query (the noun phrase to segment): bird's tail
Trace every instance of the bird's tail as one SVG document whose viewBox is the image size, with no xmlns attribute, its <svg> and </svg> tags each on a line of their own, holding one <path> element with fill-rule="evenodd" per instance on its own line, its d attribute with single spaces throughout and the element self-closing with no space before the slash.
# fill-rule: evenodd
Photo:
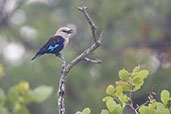
<svg viewBox="0 0 171 114">
<path fill-rule="evenodd" d="M 41 54 L 37 54 L 30 60 L 33 60 L 39 57 L 40 55 L 41 57 Z"/>
</svg>

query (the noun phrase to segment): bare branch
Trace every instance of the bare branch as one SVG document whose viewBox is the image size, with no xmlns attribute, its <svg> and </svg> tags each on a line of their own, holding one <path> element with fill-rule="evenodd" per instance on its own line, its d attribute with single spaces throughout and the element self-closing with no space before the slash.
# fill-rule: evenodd
<svg viewBox="0 0 171 114">
<path fill-rule="evenodd" d="M 138 109 L 145 105 L 149 103 L 149 100 L 147 100 L 147 101 L 139 106 L 138 105 L 135 109 L 133 105 L 134 104 L 128 103 L 125 105 L 129 106 L 136 114 L 140 114 L 138 112 Z M 132 101 L 132 100 L 131 99 L 131 101 Z"/>
<path fill-rule="evenodd" d="M 134 114 L 139 114 L 137 110 L 132 106 L 134 105 L 129 104 L 125 104 L 128 106 L 136 113 Z"/>
<path fill-rule="evenodd" d="M 133 107 L 132 94 L 133 88 L 131 84 L 130 90 L 131 88 L 130 93 L 130 105 Z"/>
<path fill-rule="evenodd" d="M 59 57 L 62 63 L 62 68 L 59 82 L 58 93 L 57 91 L 58 99 L 58 110 L 59 114 L 64 114 L 65 110 L 64 97 L 65 90 L 66 76 L 67 74 L 65 70 L 66 66 L 66 63 L 64 58 L 61 53 L 55 56 Z"/>
<path fill-rule="evenodd" d="M 138 107 L 134 110 L 137 110 L 143 106 L 149 103 L 149 100 L 147 100 L 147 101 L 139 106 L 136 106 Z"/>
<path fill-rule="evenodd" d="M 83 13 L 88 22 L 91 27 L 92 33 L 94 40 L 95 43 L 97 40 L 96 29 L 98 28 L 96 26 L 92 20 L 87 12 L 87 8 L 89 7 L 82 5 L 76 8 Z"/>
<path fill-rule="evenodd" d="M 143 106 L 149 103 L 156 95 L 157 94 L 153 91 L 151 92 L 150 92 L 148 96 L 148 100 L 139 106 L 136 106 L 138 107 L 134 110 L 137 110 Z"/>
<path fill-rule="evenodd" d="M 60 76 L 58 93 L 58 110 L 59 114 L 64 114 L 65 112 L 64 96 L 65 92 L 65 85 L 67 76 L 69 71 L 76 65 L 80 62 L 80 61 L 85 60 L 88 62 L 97 63 L 101 63 L 101 60 L 92 60 L 86 57 L 90 54 L 92 54 L 92 52 L 98 48 L 101 44 L 101 40 L 103 33 L 103 32 L 100 34 L 98 38 L 97 39 L 96 31 L 97 27 L 96 26 L 92 20 L 87 12 L 87 6 L 80 5 L 82 6 L 76 8 L 83 13 L 85 17 L 91 28 L 91 31 L 93 36 L 94 42 L 91 46 L 84 50 L 81 54 L 76 57 L 67 65 L 66 64 L 64 57 L 61 55 L 63 54 L 55 55 L 59 57 L 62 63 L 62 67 Z"/>
<path fill-rule="evenodd" d="M 66 70 L 67 68 L 68 72 L 70 71 L 72 67 L 79 63 L 82 59 L 86 57 L 90 54 L 96 49 L 100 46 L 100 43 L 93 43 L 95 44 L 91 44 L 93 45 L 91 46 L 83 52 L 70 62 L 70 64 L 68 64 Z"/>
<path fill-rule="evenodd" d="M 63 70 L 66 66 L 66 64 L 65 59 L 61 53 L 59 53 L 59 54 L 55 56 L 59 57 L 62 63 L 62 68 Z"/>
<path fill-rule="evenodd" d="M 103 30 L 99 37 L 97 41 L 98 42 L 96 42 L 89 47 L 89 48 L 84 51 L 74 59 L 69 63 L 71 64 L 68 64 L 66 70 L 67 68 L 67 72 L 69 72 L 73 66 L 74 66 L 79 63 L 79 62 L 90 54 L 101 45 L 101 39 L 103 35 Z"/>
<path fill-rule="evenodd" d="M 82 60 L 86 60 L 85 61 L 97 64 L 100 64 L 102 61 L 99 59 L 91 59 L 87 57 L 86 57 Z"/>
</svg>

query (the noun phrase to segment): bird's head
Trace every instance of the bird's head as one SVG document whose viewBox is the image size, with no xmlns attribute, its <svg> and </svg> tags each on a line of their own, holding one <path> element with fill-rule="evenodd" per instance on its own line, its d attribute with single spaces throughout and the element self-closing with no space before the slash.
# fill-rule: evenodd
<svg viewBox="0 0 171 114">
<path fill-rule="evenodd" d="M 73 30 L 71 28 L 67 27 L 62 27 L 58 29 L 55 35 L 59 35 L 65 38 L 70 38 L 70 37 L 73 32 Z"/>
</svg>

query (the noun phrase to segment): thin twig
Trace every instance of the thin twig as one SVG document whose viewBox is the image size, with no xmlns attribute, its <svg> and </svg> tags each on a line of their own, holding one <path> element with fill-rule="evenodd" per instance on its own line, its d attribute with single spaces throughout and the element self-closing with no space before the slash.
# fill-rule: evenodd
<svg viewBox="0 0 171 114">
<path fill-rule="evenodd" d="M 89 7 L 82 5 L 76 8 L 78 9 L 78 10 L 82 12 L 83 12 L 83 13 L 91 27 L 92 33 L 94 40 L 94 42 L 97 42 L 97 38 L 96 31 L 97 28 L 95 24 L 92 20 L 87 12 L 87 8 Z"/>
<path fill-rule="evenodd" d="M 87 62 L 95 63 L 96 64 L 100 64 L 102 61 L 99 59 L 91 59 L 87 57 L 86 56 L 83 60 Z"/>
<path fill-rule="evenodd" d="M 132 106 L 134 105 L 129 104 L 125 104 L 128 106 L 137 114 L 139 114 L 137 110 Z"/>
<path fill-rule="evenodd" d="M 87 49 L 84 51 L 74 59 L 69 63 L 71 64 L 68 64 L 66 68 L 68 71 L 69 72 L 72 68 L 73 67 L 77 64 L 84 58 L 88 56 L 90 54 L 101 45 L 98 43 L 93 43 L 95 44 L 91 44 L 93 45 L 91 46 Z"/>
<path fill-rule="evenodd" d="M 129 95 L 130 99 L 129 103 L 127 103 L 127 107 L 128 106 L 137 114 L 139 114 L 137 110 L 134 108 L 132 99 L 132 95 L 133 89 L 132 82 L 130 82 L 131 88 L 130 86 L 130 91 Z"/>
<path fill-rule="evenodd" d="M 134 110 L 137 110 L 143 106 L 149 103 L 149 100 L 147 100 L 147 101 L 139 106 L 136 106 L 138 107 Z"/>
<path fill-rule="evenodd" d="M 152 99 L 155 97 L 156 93 L 153 91 L 151 92 L 150 93 L 148 97 L 148 100 L 142 104 L 136 107 L 138 108 L 134 109 L 137 110 L 143 106 L 149 103 L 151 100 Z"/>
<path fill-rule="evenodd" d="M 69 71 L 77 64 L 82 60 L 84 60 L 89 54 L 93 54 L 91 53 L 98 48 L 101 44 L 101 40 L 103 33 L 103 31 L 98 37 L 97 39 L 96 30 L 96 26 L 92 20 L 87 12 L 87 7 L 82 5 L 79 7 L 76 8 L 83 13 L 85 17 L 91 28 L 92 33 L 94 41 L 94 42 L 91 46 L 84 50 L 81 54 L 76 57 L 67 65 L 66 64 L 64 57 L 63 58 L 62 54 L 57 55 L 60 59 L 62 63 L 62 67 L 60 77 L 58 91 L 58 110 L 59 114 L 65 114 L 65 108 L 64 99 L 65 89 L 66 79 Z M 93 60 L 88 60 L 91 61 Z M 99 60 L 98 62 L 100 62 Z M 94 61 L 95 63 L 95 60 Z"/>
<path fill-rule="evenodd" d="M 132 89 L 133 89 L 131 84 L 130 90 L 131 88 L 130 93 L 130 105 L 133 106 L 132 95 Z"/>
<path fill-rule="evenodd" d="M 140 105 L 135 108 L 134 109 L 132 98 L 132 87 L 131 85 L 130 98 L 130 103 L 125 104 L 130 107 L 136 114 L 140 114 L 138 113 L 138 109 L 147 104 L 150 102 L 151 96 L 153 99 L 153 95 L 155 95 L 155 92 L 152 92 L 148 97 L 149 99 L 147 101 Z"/>
</svg>

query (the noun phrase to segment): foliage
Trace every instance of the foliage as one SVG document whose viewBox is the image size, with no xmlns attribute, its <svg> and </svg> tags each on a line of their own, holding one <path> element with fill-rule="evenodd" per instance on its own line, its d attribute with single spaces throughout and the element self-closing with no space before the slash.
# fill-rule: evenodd
<svg viewBox="0 0 171 114">
<path fill-rule="evenodd" d="M 90 114 L 91 112 L 92 111 L 88 108 L 86 108 L 82 110 L 84 111 L 80 112 L 81 111 L 76 112 L 76 114 Z"/>
<path fill-rule="evenodd" d="M 150 71 L 146 70 L 140 70 L 140 66 L 136 66 L 133 70 L 132 72 L 128 72 L 128 71 L 124 69 L 119 71 L 119 76 L 120 80 L 115 82 L 115 87 L 114 85 L 110 85 L 106 88 L 106 92 L 107 96 L 103 98 L 103 102 L 107 103 L 106 104 L 107 109 L 103 109 L 101 112 L 101 114 L 123 114 L 123 111 L 126 105 L 130 106 L 135 112 L 136 114 L 170 114 L 171 110 L 171 100 L 169 91 L 165 90 L 164 89 L 161 93 L 161 101 L 163 102 L 158 102 L 152 97 L 153 96 L 149 97 L 149 102 L 147 106 L 144 105 L 146 104 L 142 104 L 142 106 L 139 106 L 136 108 L 133 107 L 132 98 L 132 93 L 133 93 L 140 89 L 144 83 L 145 77 L 146 79 Z M 91 112 L 89 108 L 85 108 L 82 112 L 76 112 L 76 114 L 90 114 Z M 82 113 L 85 112 L 87 113 Z M 139 110 L 139 113 L 138 112 Z"/>
<path fill-rule="evenodd" d="M 0 65 L 0 79 L 3 77 L 4 69 L 1 63 Z"/>
<path fill-rule="evenodd" d="M 86 106 L 92 107 L 94 113 L 98 113 L 103 106 L 103 103 L 99 99 L 105 96 L 103 91 L 107 83 L 118 80 L 117 75 L 113 76 L 114 73 L 123 67 L 130 69 L 137 64 L 139 64 L 150 70 L 150 75 L 142 90 L 135 93 L 139 103 L 143 103 L 141 97 L 148 93 L 149 89 L 153 88 L 157 94 L 160 92 L 162 88 L 169 89 L 171 86 L 171 72 L 170 68 L 163 68 L 162 61 L 167 64 L 166 59 L 160 59 L 165 55 L 164 51 L 171 52 L 165 48 L 164 49 L 165 44 L 157 40 L 169 38 L 165 32 L 170 33 L 170 24 L 171 0 L 81 0 L 84 4 L 88 6 L 88 12 L 97 26 L 98 26 L 98 30 L 104 30 L 104 34 L 101 49 L 95 51 L 95 56 L 103 61 L 102 65 L 92 65 L 83 62 L 70 72 L 67 82 L 66 107 L 66 113 L 74 113 L 74 111 L 83 108 L 84 104 Z M 6 93 L 11 85 L 15 85 L 17 81 L 28 80 L 32 87 L 36 87 L 43 84 L 55 87 L 58 85 L 58 75 L 60 72 L 61 65 L 59 60 L 53 55 L 46 55 L 33 62 L 29 61 L 38 50 L 59 27 L 64 26 L 72 25 L 76 33 L 74 35 L 70 40 L 69 44 L 62 52 L 67 61 L 67 62 L 77 55 L 81 53 L 83 49 L 89 46 L 88 43 L 92 37 L 89 31 L 89 26 L 86 22 L 82 14 L 77 11 L 75 7 L 80 6 L 80 0 L 0 0 L 9 4 L 0 6 L 6 9 L 1 11 L 7 12 L 13 8 L 15 8 L 14 1 L 26 1 L 12 13 L 14 15 L 6 15 L 9 19 L 8 26 L 0 26 L 0 62 L 5 67 L 4 78 L 0 81 L 0 85 Z M 46 102 L 41 105 L 35 106 L 34 104 L 28 105 L 35 108 L 29 112 L 35 114 L 57 114 L 56 99 L 56 92 L 54 92 L 52 96 Z M 10 48 L 12 43 L 13 44 L 21 45 L 19 49 Z M 25 50 L 23 55 L 20 54 L 21 46 Z M 9 55 L 19 56 L 16 60 L 15 57 L 11 60 Z M 160 43 L 159 48 L 157 48 L 156 42 Z M 149 47 L 148 43 L 155 44 Z M 158 55 L 161 51 L 162 55 Z M 165 57 L 170 59 L 170 56 Z M 150 47 L 155 49 L 149 49 Z M 11 5 L 8 3 L 12 2 Z"/>
<path fill-rule="evenodd" d="M 8 90 L 7 95 L 1 87 L 0 90 L 0 114 L 29 114 L 29 111 L 26 105 L 33 102 L 39 103 L 44 101 L 45 100 L 51 95 L 53 90 L 52 87 L 46 86 L 40 86 L 32 90 L 31 91 L 30 86 L 28 82 L 24 81 L 20 82 L 20 83 L 13 86 Z M 0 76 L 2 76 L 2 69 L 0 72 L 1 73 Z"/>
<path fill-rule="evenodd" d="M 163 102 L 157 102 L 155 99 L 151 98 L 150 99 L 150 104 L 149 102 L 148 106 L 143 106 L 139 108 L 139 110 L 140 114 L 170 114 L 171 112 L 171 99 L 169 91 L 165 90 L 164 89 L 161 93 L 161 101 Z"/>
</svg>

